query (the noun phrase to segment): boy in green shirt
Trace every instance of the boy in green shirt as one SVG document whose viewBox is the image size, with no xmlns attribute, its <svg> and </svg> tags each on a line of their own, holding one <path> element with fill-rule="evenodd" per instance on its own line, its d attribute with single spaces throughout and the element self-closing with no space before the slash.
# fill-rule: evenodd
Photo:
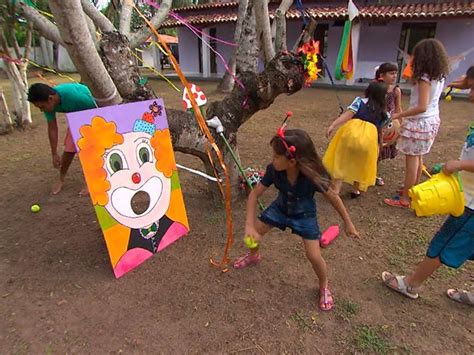
<svg viewBox="0 0 474 355">
<path fill-rule="evenodd" d="M 48 123 L 48 134 L 51 150 L 53 167 L 60 170 L 59 180 L 53 185 L 52 194 L 59 194 L 64 184 L 65 177 L 76 152 L 75 144 L 69 129 L 67 131 L 64 142 L 64 151 L 61 158 L 57 152 L 58 144 L 58 125 L 56 119 L 56 112 L 64 113 L 73 112 L 96 108 L 97 106 L 93 97 L 89 89 L 85 85 L 73 83 L 60 84 L 53 87 L 40 83 L 32 84 L 28 93 L 28 100 L 45 114 L 46 119 Z"/>
</svg>

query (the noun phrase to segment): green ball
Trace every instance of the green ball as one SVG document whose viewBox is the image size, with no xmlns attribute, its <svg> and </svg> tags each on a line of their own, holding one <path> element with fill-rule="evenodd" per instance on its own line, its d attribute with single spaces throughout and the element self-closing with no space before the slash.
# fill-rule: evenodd
<svg viewBox="0 0 474 355">
<path fill-rule="evenodd" d="M 34 213 L 38 213 L 40 210 L 41 209 L 39 205 L 37 204 L 35 204 L 31 206 L 31 211 Z"/>
</svg>

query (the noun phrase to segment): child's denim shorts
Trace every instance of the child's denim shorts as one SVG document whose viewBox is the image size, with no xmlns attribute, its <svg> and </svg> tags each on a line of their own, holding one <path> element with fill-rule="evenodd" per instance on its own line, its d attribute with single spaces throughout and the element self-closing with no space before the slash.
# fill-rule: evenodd
<svg viewBox="0 0 474 355">
<path fill-rule="evenodd" d="M 439 257 L 441 262 L 446 265 L 453 268 L 459 268 L 466 260 L 474 260 L 474 211 L 466 207 L 464 214 L 459 217 L 449 216 L 432 240 L 427 251 L 427 256 L 431 258 Z"/>
<path fill-rule="evenodd" d="M 320 240 L 321 235 L 316 216 L 314 213 L 304 214 L 296 216 L 289 216 L 284 213 L 281 210 L 276 201 L 275 201 L 266 209 L 262 213 L 258 218 L 264 223 L 283 230 L 290 228 L 293 234 L 300 235 L 303 239 L 312 240 Z"/>
</svg>

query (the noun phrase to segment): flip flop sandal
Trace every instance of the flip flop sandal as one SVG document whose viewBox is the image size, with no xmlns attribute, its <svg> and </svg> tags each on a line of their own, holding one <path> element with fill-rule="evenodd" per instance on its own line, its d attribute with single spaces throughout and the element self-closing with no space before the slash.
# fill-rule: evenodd
<svg viewBox="0 0 474 355">
<path fill-rule="evenodd" d="M 234 261 L 233 266 L 236 269 L 241 269 L 249 266 L 253 266 L 259 264 L 262 258 L 260 254 L 254 255 L 250 255 L 250 253 L 248 253 L 238 258 Z"/>
<path fill-rule="evenodd" d="M 355 199 L 360 197 L 361 196 L 361 192 L 360 191 L 358 192 L 351 192 L 350 195 L 351 199 Z"/>
<path fill-rule="evenodd" d="M 448 289 L 447 292 L 447 296 L 451 299 L 457 302 L 468 305 L 474 306 L 474 293 L 463 290 L 455 289 Z"/>
<path fill-rule="evenodd" d="M 391 289 L 408 297 L 412 299 L 416 299 L 420 296 L 415 292 L 413 287 L 407 286 L 404 280 L 404 276 L 395 275 L 389 272 L 384 271 L 382 274 L 382 279 L 385 285 Z M 395 279 L 397 283 L 397 286 L 393 286 L 392 283 Z"/>
<path fill-rule="evenodd" d="M 329 288 L 324 288 L 320 290 L 319 295 L 319 309 L 322 311 L 331 311 L 334 306 L 334 300 Z"/>
<path fill-rule="evenodd" d="M 376 177 L 376 185 L 379 186 L 384 186 L 385 184 L 384 179 L 381 177 Z"/>
<path fill-rule="evenodd" d="M 408 209 L 410 208 L 410 204 L 408 203 L 403 202 L 401 199 L 385 198 L 384 201 L 384 203 L 390 206 L 395 207 L 403 208 Z"/>
</svg>

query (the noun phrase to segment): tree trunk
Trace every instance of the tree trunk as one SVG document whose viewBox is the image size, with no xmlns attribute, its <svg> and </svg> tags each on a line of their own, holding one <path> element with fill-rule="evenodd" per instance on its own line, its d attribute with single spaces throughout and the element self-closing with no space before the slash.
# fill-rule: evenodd
<svg viewBox="0 0 474 355">
<path fill-rule="evenodd" d="M 276 11 L 274 20 L 276 25 L 275 36 L 275 51 L 278 52 L 287 50 L 286 26 L 286 14 L 288 10 L 291 6 L 294 0 L 283 0 L 279 7 Z"/>
<path fill-rule="evenodd" d="M 102 61 L 106 68 L 124 101 L 128 102 L 143 101 L 154 97 L 152 91 L 139 83 L 140 79 L 140 75 L 139 70 L 130 52 L 130 45 L 127 37 L 121 34 L 117 31 L 104 33 L 99 44 Z"/>
<path fill-rule="evenodd" d="M 255 13 L 256 23 L 258 27 L 258 32 L 260 35 L 261 42 L 265 60 L 265 63 L 269 62 L 275 55 L 275 53 L 272 42 L 271 29 L 269 20 L 268 5 L 268 0 L 255 0 Z"/>
<path fill-rule="evenodd" d="M 48 44 L 43 36 L 40 36 L 39 40 L 40 44 L 41 53 L 43 58 L 43 64 L 48 67 L 53 67 L 54 64 L 50 57 L 48 48 Z"/>
<path fill-rule="evenodd" d="M 258 67 L 259 45 L 257 38 L 256 21 L 255 19 L 254 2 L 250 1 L 247 7 L 242 27 L 242 32 L 238 43 L 236 57 L 236 72 L 238 73 L 248 71 L 256 73 L 258 72 Z"/>
<path fill-rule="evenodd" d="M 112 80 L 97 52 L 90 34 L 88 30 L 87 24 L 80 0 L 70 0 L 68 1 L 50 0 L 49 5 L 57 23 L 62 39 L 69 54 L 74 64 L 81 75 L 81 79 L 91 90 L 99 106 L 106 106 L 120 103 L 122 101 Z"/>
<path fill-rule="evenodd" d="M 228 63 L 228 67 L 231 72 L 226 71 L 218 87 L 218 90 L 225 93 L 232 91 L 234 84 L 234 78 L 231 74 L 235 75 L 236 71 L 236 55 L 238 48 L 236 45 L 233 50 L 230 58 Z M 239 43 L 241 37 L 242 27 L 243 22 L 245 17 L 246 9 L 247 11 L 248 0 L 240 0 L 239 2 L 237 22 L 235 31 L 234 36 L 234 43 Z"/>
<path fill-rule="evenodd" d="M 27 64 L 24 62 L 19 62 L 17 63 L 9 60 L 5 62 L 6 71 L 13 90 L 14 103 L 15 107 L 15 120 L 18 126 L 21 127 L 31 123 L 31 114 L 29 104 L 27 100 L 27 87 L 26 68 Z M 12 54 L 5 37 L 3 29 L 0 33 L 0 44 L 4 52 L 11 58 L 15 58 L 15 55 Z M 31 36 L 29 33 L 27 43 L 31 41 Z M 25 54 L 29 53 L 28 46 L 25 49 Z"/>
<path fill-rule="evenodd" d="M 0 130 L 0 134 L 7 133 L 11 131 L 13 127 L 13 123 L 11 117 L 7 103 L 4 94 L 3 89 L 0 85 L 0 109 L 1 117 Z"/>
</svg>

